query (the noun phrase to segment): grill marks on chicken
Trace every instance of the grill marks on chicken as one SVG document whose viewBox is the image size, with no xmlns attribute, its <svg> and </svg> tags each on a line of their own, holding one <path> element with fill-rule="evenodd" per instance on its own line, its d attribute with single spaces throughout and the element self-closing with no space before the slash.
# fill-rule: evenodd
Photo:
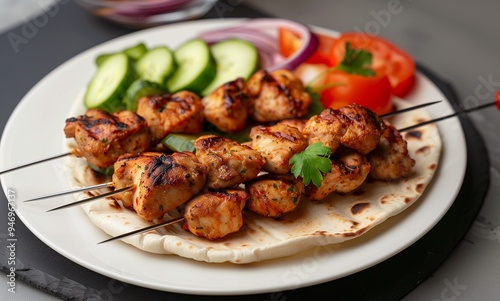
<svg viewBox="0 0 500 301">
<path fill-rule="evenodd" d="M 247 82 L 248 92 L 252 102 L 251 111 L 251 118 L 256 121 L 261 122 L 279 121 L 285 119 L 298 118 L 306 115 L 311 101 L 310 95 L 305 89 L 301 81 L 288 70 L 277 70 L 270 73 L 264 70 L 260 70 L 253 74 Z"/>
<path fill-rule="evenodd" d="M 293 155 L 302 151 L 307 147 L 307 141 L 300 130 L 295 127 L 280 123 L 273 126 L 258 126 L 251 128 L 250 137 L 252 140 L 252 148 L 258 151 L 263 156 L 266 161 L 263 167 L 263 170 L 271 173 L 280 174 L 285 174 L 290 172 L 291 167 L 289 161 Z"/>
<path fill-rule="evenodd" d="M 376 149 L 369 154 L 369 158 L 371 166 L 370 175 L 374 179 L 387 181 L 399 179 L 408 175 L 415 164 L 415 160 L 409 157 L 407 146 L 407 142 L 402 137 L 400 133 L 391 125 L 386 125 L 387 127 L 383 133 L 377 146 Z"/>
<path fill-rule="evenodd" d="M 311 117 L 305 124 L 303 131 L 304 134 L 307 138 L 308 144 L 320 142 L 334 153 L 340 145 L 341 138 L 345 135 L 347 128 L 350 124 L 350 120 L 342 115 L 337 111 L 328 107 L 318 115 Z"/>
<path fill-rule="evenodd" d="M 231 133 L 240 131 L 246 126 L 249 107 L 249 98 L 244 80 L 241 78 L 236 79 L 236 80 L 226 83 L 202 99 L 202 103 L 204 108 L 203 112 L 206 120 L 217 127 L 220 131 Z"/>
<path fill-rule="evenodd" d="M 150 137 L 147 122 L 139 115 L 129 111 L 123 111 L 111 114 L 99 109 L 90 109 L 83 115 L 76 117 L 66 119 L 66 124 L 64 130 L 66 138 L 74 138 L 77 146 L 75 152 L 77 156 L 82 156 L 93 166 L 103 169 L 113 165 L 120 155 L 131 153 L 137 153 L 142 152 L 150 148 Z"/>
<path fill-rule="evenodd" d="M 124 155 L 114 164 L 115 170 L 112 178 L 115 189 L 126 187 L 133 186 L 131 190 L 114 196 L 121 200 L 124 206 L 135 210 L 140 217 L 149 221 L 156 219 L 162 218 L 164 214 L 184 203 L 202 190 L 205 184 L 207 169 L 205 165 L 199 163 L 195 155 L 189 152 L 177 152 L 170 155 L 152 152 L 147 152 L 140 155 Z"/>
<path fill-rule="evenodd" d="M 249 210 L 266 217 L 278 218 L 283 215 L 294 210 L 298 205 L 304 189 L 304 183 L 290 174 L 282 175 L 266 174 L 255 179 L 249 182 L 244 186 L 250 195 L 250 198 L 247 202 L 246 208 Z"/>
<path fill-rule="evenodd" d="M 257 176 L 261 170 L 265 160 L 260 153 L 245 145 L 241 145 L 238 143 L 229 139 L 213 135 L 202 136 L 195 140 L 194 144 L 196 151 L 196 155 L 199 161 L 207 166 L 209 170 L 208 173 L 206 187 L 213 189 L 225 188 L 249 181 Z"/>
<path fill-rule="evenodd" d="M 231 233 L 238 232 L 243 225 L 243 218 L 242 211 L 250 195 L 246 191 L 237 189 L 224 189 L 226 190 L 210 191 L 203 193 L 186 203 L 184 216 L 186 220 L 183 228 L 198 236 L 211 240 L 219 239 Z"/>
<path fill-rule="evenodd" d="M 376 148 L 379 142 L 381 136 L 386 127 L 382 119 L 373 112 L 367 108 L 356 104 L 351 104 L 346 106 L 345 106 L 338 109 L 339 113 L 348 118 L 350 121 L 345 134 L 340 139 L 340 143 L 348 147 L 356 150 L 363 154 L 367 154 Z"/>
<path fill-rule="evenodd" d="M 352 191 L 359 187 L 366 179 L 370 171 L 370 164 L 366 156 L 356 151 L 348 149 L 344 149 L 336 153 L 332 159 L 331 166 L 331 172 L 323 175 L 323 179 L 320 188 L 313 185 L 307 185 L 305 193 L 307 198 L 314 201 L 323 199 L 330 194 L 335 192 L 340 194 L 344 194 Z"/>
<path fill-rule="evenodd" d="M 137 109 L 137 113 L 144 118 L 149 126 L 152 137 L 153 145 L 159 142 L 170 133 L 181 133 L 194 134 L 200 132 L 202 128 L 203 118 L 203 106 L 199 97 L 194 93 L 187 91 L 181 91 L 174 94 L 166 94 L 155 96 L 143 97 L 138 102 Z"/>
</svg>

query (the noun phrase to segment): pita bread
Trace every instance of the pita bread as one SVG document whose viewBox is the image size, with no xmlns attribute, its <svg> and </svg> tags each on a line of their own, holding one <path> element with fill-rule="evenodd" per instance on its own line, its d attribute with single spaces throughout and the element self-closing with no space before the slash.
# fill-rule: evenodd
<svg viewBox="0 0 500 301">
<path fill-rule="evenodd" d="M 441 141 L 436 125 L 428 125 L 403 134 L 408 143 L 409 154 L 416 162 L 411 175 L 407 178 L 391 182 L 386 182 L 369 180 L 356 190 L 346 195 L 332 194 L 324 200 L 313 202 L 303 198 L 295 210 L 277 220 L 256 215 L 250 212 L 244 212 L 244 225 L 238 233 L 231 234 L 218 241 L 211 241 L 197 237 L 186 231 L 178 224 L 125 238 L 123 241 L 147 252 L 159 254 L 172 254 L 196 260 L 215 263 L 228 262 L 240 264 L 249 263 L 289 256 L 314 247 L 339 243 L 356 238 L 412 205 L 422 194 L 431 180 L 437 168 L 441 152 Z M 120 207 L 119 203 L 111 199 L 102 199 L 81 206 L 92 222 L 109 235 L 115 236 L 150 225 L 130 210 Z M 79 187 L 96 183 L 83 159 L 68 157 L 66 161 L 67 172 L 71 186 Z M 390 121 L 397 129 L 431 119 L 423 109 L 393 117 Z M 398 108 L 407 107 L 407 103 L 396 101 Z M 181 212 L 173 212 L 168 218 L 181 216 Z M 76 197 L 80 199 L 89 196 L 83 193 Z"/>
</svg>

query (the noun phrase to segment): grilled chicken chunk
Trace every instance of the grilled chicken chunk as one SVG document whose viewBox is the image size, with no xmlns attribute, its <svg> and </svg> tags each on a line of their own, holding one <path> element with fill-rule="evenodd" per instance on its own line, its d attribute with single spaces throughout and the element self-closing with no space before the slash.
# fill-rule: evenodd
<svg viewBox="0 0 500 301">
<path fill-rule="evenodd" d="M 268 122 L 301 117 L 305 115 L 311 102 L 310 95 L 306 91 L 301 81 L 297 78 L 288 70 L 277 70 L 270 73 L 264 70 L 258 70 L 247 82 L 247 86 L 249 95 L 252 102 L 251 118 L 259 122 Z"/>
<path fill-rule="evenodd" d="M 134 209 L 139 216 L 147 221 L 162 218 L 164 214 L 184 203 L 201 191 L 205 183 L 207 168 L 198 161 L 194 154 L 187 152 L 177 152 L 170 155 L 152 152 L 146 152 L 139 155 L 125 155 L 119 158 L 114 166 L 113 183 L 115 189 L 119 189 L 125 187 L 134 186 L 131 190 L 116 195 L 115 198 L 120 199 L 125 207 Z"/>
<path fill-rule="evenodd" d="M 111 114 L 99 109 L 90 109 L 83 115 L 76 117 L 66 119 L 66 124 L 64 130 L 66 138 L 75 138 L 77 148 L 75 151 L 77 156 L 83 156 L 91 166 L 103 169 L 113 165 L 119 156 L 128 153 L 138 153 L 147 150 L 150 146 L 150 138 L 148 126 L 146 122 L 141 116 L 129 111 L 123 111 Z"/>
<path fill-rule="evenodd" d="M 337 111 L 328 107 L 318 115 L 311 117 L 306 123 L 303 130 L 303 134 L 307 137 L 308 144 L 320 142 L 325 146 L 331 149 L 332 153 L 334 153 L 340 145 L 341 138 L 345 135 L 347 129 L 350 125 L 350 120 L 342 115 Z"/>
<path fill-rule="evenodd" d="M 258 126 L 251 128 L 250 137 L 252 140 L 252 148 L 258 151 L 266 160 L 263 170 L 272 173 L 281 174 L 285 174 L 289 172 L 291 168 L 289 161 L 293 155 L 302 151 L 307 147 L 307 142 L 301 131 L 294 127 L 284 124 L 275 124 L 277 125 L 267 127 L 263 126 Z"/>
<path fill-rule="evenodd" d="M 346 132 L 340 139 L 341 144 L 358 151 L 363 154 L 367 154 L 376 148 L 379 142 L 381 136 L 386 127 L 382 119 L 370 110 L 355 103 L 337 109 L 339 113 L 350 119 Z"/>
<path fill-rule="evenodd" d="M 372 178 L 380 180 L 395 180 L 407 176 L 415 164 L 415 161 L 408 155 L 407 142 L 402 137 L 400 133 L 391 125 L 386 125 L 387 127 L 383 133 L 376 149 L 369 154 L 369 158 L 371 166 L 370 175 Z"/>
<path fill-rule="evenodd" d="M 303 131 L 308 120 L 304 119 L 287 119 L 279 122 L 279 124 L 284 124 L 295 127 L 301 131 L 301 132 Z"/>
<path fill-rule="evenodd" d="M 208 167 L 208 173 L 206 187 L 214 189 L 227 188 L 250 180 L 256 177 L 261 170 L 266 160 L 258 152 L 247 146 L 239 144 L 229 139 L 213 135 L 200 136 L 195 140 L 194 144 L 196 151 L 196 155 L 199 161 Z"/>
<path fill-rule="evenodd" d="M 150 96 L 141 98 L 138 102 L 137 109 L 137 113 L 146 119 L 152 135 L 152 139 L 154 144 L 159 142 L 170 133 L 197 133 L 201 131 L 203 120 L 203 107 L 200 98 L 194 93 L 187 91 L 181 91 L 174 94 L 165 94 L 157 96 Z"/>
<path fill-rule="evenodd" d="M 246 90 L 246 86 L 242 77 L 221 86 L 202 99 L 203 108 L 204 115 L 206 120 L 217 127 L 220 130 L 224 132 L 236 132 L 241 130 L 245 127 L 247 119 L 248 96 Z"/>
<path fill-rule="evenodd" d="M 233 189 L 226 189 L 228 190 L 212 191 L 206 192 L 194 198 L 187 203 L 185 207 L 185 212 L 184 216 L 186 220 L 184 225 L 184 229 L 188 230 L 195 235 L 211 240 L 219 239 L 231 233 L 237 232 L 243 225 L 243 220 L 242 211 L 249 197 L 248 193 L 243 190 Z"/>
<path fill-rule="evenodd" d="M 323 179 L 319 188 L 313 184 L 309 184 L 306 188 L 305 193 L 308 199 L 313 200 L 319 200 L 323 199 L 330 194 L 334 192 L 341 194 L 345 194 L 354 190 L 360 186 L 364 182 L 370 171 L 370 164 L 366 156 L 355 151 L 347 149 L 339 149 L 332 159 L 331 168 L 331 172 L 323 175 Z"/>
<path fill-rule="evenodd" d="M 266 174 L 255 179 L 249 182 L 245 185 L 245 188 L 250 195 L 250 198 L 247 202 L 246 208 L 251 211 L 263 216 L 277 218 L 293 210 L 298 206 L 304 187 L 304 183 L 290 174 L 282 175 Z"/>
</svg>

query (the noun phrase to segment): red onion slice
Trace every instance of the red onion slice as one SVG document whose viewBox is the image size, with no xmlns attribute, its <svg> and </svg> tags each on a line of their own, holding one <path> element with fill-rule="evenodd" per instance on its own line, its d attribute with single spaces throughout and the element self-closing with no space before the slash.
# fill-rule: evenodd
<svg viewBox="0 0 500 301">
<path fill-rule="evenodd" d="M 209 44 L 228 38 L 239 38 L 247 40 L 255 45 L 258 50 L 261 57 L 261 66 L 269 71 L 273 71 L 279 69 L 284 69 L 293 70 L 311 56 L 317 48 L 319 43 L 317 38 L 308 27 L 300 23 L 285 19 L 263 18 L 252 19 L 231 27 L 203 32 L 199 36 Z M 302 41 L 301 47 L 289 58 L 284 58 L 279 52 L 277 38 L 268 32 L 273 29 L 275 35 L 279 27 L 287 28 L 293 31 L 299 35 Z"/>
</svg>

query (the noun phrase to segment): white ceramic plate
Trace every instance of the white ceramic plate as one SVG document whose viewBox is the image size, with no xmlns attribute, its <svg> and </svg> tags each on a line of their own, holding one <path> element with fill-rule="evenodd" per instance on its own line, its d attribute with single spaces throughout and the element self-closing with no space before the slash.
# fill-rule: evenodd
<svg viewBox="0 0 500 301">
<path fill-rule="evenodd" d="M 69 188 L 61 160 L 52 161 L 3 175 L 1 181 L 6 195 L 8 189 L 15 189 L 17 199 L 17 214 L 26 226 L 46 244 L 67 258 L 91 270 L 122 281 L 149 288 L 180 293 L 219 295 L 229 295 L 259 293 L 299 288 L 332 280 L 366 269 L 396 254 L 410 245 L 426 233 L 441 219 L 453 202 L 460 188 L 465 171 L 466 157 L 465 141 L 461 125 L 456 118 L 438 123 L 443 142 L 443 151 L 440 164 L 432 182 L 422 197 L 407 210 L 358 238 L 343 244 L 317 248 L 292 257 L 244 265 L 203 263 L 174 256 L 156 255 L 144 252 L 119 241 L 100 245 L 95 244 L 109 237 L 92 224 L 81 208 L 75 207 L 62 211 L 46 213 L 48 209 L 74 200 L 72 196 L 41 201 L 37 203 L 22 203 L 25 199 Z M 240 20 L 203 20 L 149 29 L 118 38 L 93 48 L 73 58 L 56 69 L 39 82 L 22 100 L 13 113 L 5 129 L 0 146 L 0 170 L 64 152 L 64 122 L 76 101 L 80 101 L 81 93 L 94 72 L 94 58 L 100 53 L 120 50 L 141 41 L 150 46 L 161 44 L 174 48 L 200 31 L 232 24 Z M 407 100 L 415 104 L 446 98 L 423 74 L 417 74 L 417 85 Z M 448 102 L 444 101 L 427 109 L 434 118 L 453 112 Z"/>
</svg>

